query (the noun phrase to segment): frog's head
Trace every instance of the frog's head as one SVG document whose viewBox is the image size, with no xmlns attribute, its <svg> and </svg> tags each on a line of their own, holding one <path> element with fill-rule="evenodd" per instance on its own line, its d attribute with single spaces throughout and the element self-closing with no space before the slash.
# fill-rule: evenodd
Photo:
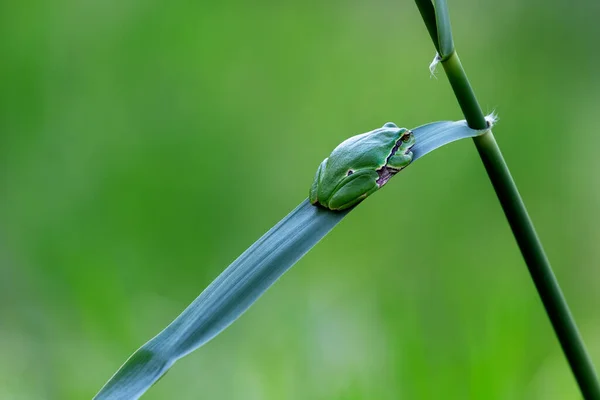
<svg viewBox="0 0 600 400">
<path fill-rule="evenodd" d="M 397 149 L 395 154 L 402 154 L 407 155 L 410 151 L 411 148 L 415 145 L 416 141 L 413 132 L 409 130 L 404 128 L 400 128 L 400 136 L 398 142 L 396 143 Z"/>
<path fill-rule="evenodd" d="M 323 161 L 319 167 L 309 194 L 310 202 L 332 210 L 343 210 L 354 206 L 382 186 L 393 176 L 411 163 L 413 155 L 410 149 L 416 143 L 413 133 L 405 128 L 400 128 L 392 123 L 386 123 L 382 128 L 349 138 L 336 147 L 328 158 Z"/>
<path fill-rule="evenodd" d="M 416 142 L 413 132 L 405 128 L 399 128 L 394 122 L 389 122 L 385 124 L 381 129 L 393 131 L 397 131 L 396 132 L 398 139 L 394 148 L 391 155 L 392 156 L 397 154 L 398 156 L 405 155 L 410 155 L 409 152 Z"/>
<path fill-rule="evenodd" d="M 413 156 L 411 149 L 415 144 L 416 140 L 413 133 L 409 130 L 405 128 L 398 128 L 391 123 L 388 123 L 383 126 L 388 129 L 392 128 L 396 131 L 397 139 L 391 153 L 386 160 L 386 164 L 381 168 L 377 170 L 379 177 L 376 182 L 379 187 L 385 185 L 389 180 L 392 177 L 411 163 Z"/>
</svg>

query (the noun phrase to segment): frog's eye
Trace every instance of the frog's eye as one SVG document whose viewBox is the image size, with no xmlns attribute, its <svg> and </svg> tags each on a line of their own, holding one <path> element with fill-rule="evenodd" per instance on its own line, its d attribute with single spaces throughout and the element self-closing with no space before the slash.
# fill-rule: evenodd
<svg viewBox="0 0 600 400">
<path fill-rule="evenodd" d="M 354 171 L 352 170 L 348 170 L 347 175 L 348 176 L 352 175 L 353 173 L 354 175 Z"/>
</svg>

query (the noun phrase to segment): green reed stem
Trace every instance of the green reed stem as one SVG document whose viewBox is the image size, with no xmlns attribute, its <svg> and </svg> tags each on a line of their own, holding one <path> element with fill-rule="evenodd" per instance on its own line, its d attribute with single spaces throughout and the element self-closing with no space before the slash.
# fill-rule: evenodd
<svg viewBox="0 0 600 400">
<path fill-rule="evenodd" d="M 585 400 L 600 400 L 600 384 L 593 365 L 543 248 L 521 197 L 491 130 L 473 139 L 508 221 L 546 311 Z M 484 129 L 488 125 L 456 51 L 453 48 L 451 54 L 443 54 L 441 62 L 466 120 L 472 129 Z M 438 37 L 435 15 L 436 11 L 441 11 L 447 16 L 447 9 L 435 10 L 430 0 L 415 0 L 438 52 L 443 38 Z M 445 1 L 441 4 L 445 7 Z"/>
</svg>

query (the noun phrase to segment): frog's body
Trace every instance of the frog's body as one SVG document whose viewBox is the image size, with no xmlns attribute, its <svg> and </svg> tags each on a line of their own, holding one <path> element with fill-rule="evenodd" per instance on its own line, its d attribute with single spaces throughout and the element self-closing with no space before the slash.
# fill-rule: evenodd
<svg viewBox="0 0 600 400">
<path fill-rule="evenodd" d="M 391 122 L 386 124 L 381 128 L 349 138 L 336 147 L 328 158 L 320 164 L 310 190 L 310 202 L 315 205 L 319 205 L 332 210 L 343 210 L 354 206 L 386 183 L 393 175 L 409 165 L 412 160 L 411 147 L 416 143 L 411 131 L 405 128 L 400 128 Z"/>
</svg>

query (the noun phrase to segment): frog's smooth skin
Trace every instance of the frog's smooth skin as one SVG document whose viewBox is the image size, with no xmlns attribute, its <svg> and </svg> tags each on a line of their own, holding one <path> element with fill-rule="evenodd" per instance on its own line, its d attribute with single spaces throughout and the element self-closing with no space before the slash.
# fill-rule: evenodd
<svg viewBox="0 0 600 400">
<path fill-rule="evenodd" d="M 394 123 L 388 122 L 381 128 L 349 138 L 336 147 L 328 158 L 320 164 L 310 190 L 309 199 L 313 205 L 319 205 L 331 210 L 343 210 L 354 206 L 384 185 L 391 177 L 411 163 L 413 154 L 410 150 L 415 143 L 414 135 L 409 129 L 397 127 Z"/>
</svg>

